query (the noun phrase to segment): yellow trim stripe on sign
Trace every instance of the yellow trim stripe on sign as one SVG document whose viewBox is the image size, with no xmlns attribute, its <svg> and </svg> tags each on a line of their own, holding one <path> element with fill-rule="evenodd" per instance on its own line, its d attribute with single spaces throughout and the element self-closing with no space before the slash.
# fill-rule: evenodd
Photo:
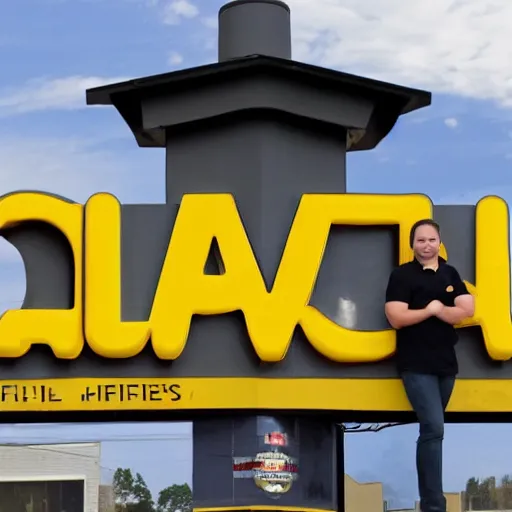
<svg viewBox="0 0 512 512">
<path fill-rule="evenodd" d="M 266 379 L 233 377 L 229 378 L 85 378 L 0 381 L 0 411 L 81 411 L 150 410 L 259 409 L 293 410 L 297 409 L 373 411 L 410 411 L 410 406 L 399 379 Z M 448 409 L 452 412 L 512 412 L 512 380 L 506 379 L 458 379 Z"/>
</svg>

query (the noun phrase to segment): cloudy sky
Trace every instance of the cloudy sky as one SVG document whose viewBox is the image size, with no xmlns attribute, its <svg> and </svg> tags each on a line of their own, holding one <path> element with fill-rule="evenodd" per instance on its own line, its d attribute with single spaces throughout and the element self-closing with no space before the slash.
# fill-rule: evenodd
<svg viewBox="0 0 512 512">
<path fill-rule="evenodd" d="M 19 189 L 44 189 L 83 202 L 96 191 L 111 191 L 125 203 L 164 202 L 164 151 L 138 148 L 125 124 L 113 108 L 94 108 L 85 106 L 85 89 L 98 85 L 216 61 L 216 16 L 221 0 L 19 0 L 3 3 L 0 30 L 0 194 Z M 512 2 L 506 0 L 330 0 L 291 0 L 294 59 L 433 91 L 433 105 L 400 121 L 390 136 L 374 152 L 349 156 L 348 186 L 350 192 L 425 192 L 437 203 L 475 203 L 482 195 L 497 194 L 512 202 Z M 130 466 L 143 474 L 155 493 L 166 484 L 191 480 L 191 450 L 190 425 L 155 425 L 0 428 L 0 436 L 8 441 L 104 440 L 102 464 L 107 478 L 118 465 Z M 347 471 L 359 480 L 383 480 L 395 506 L 409 506 L 416 497 L 414 466 L 415 425 L 373 434 L 356 434 L 347 439 Z M 446 429 L 446 490 L 459 491 L 469 476 L 506 473 L 512 454 L 509 426 L 451 426 Z M 4 242 L 0 247 L 0 308 L 17 308 L 24 296 L 23 267 L 17 253 Z M 165 474 L 155 460 L 166 453 Z"/>
</svg>

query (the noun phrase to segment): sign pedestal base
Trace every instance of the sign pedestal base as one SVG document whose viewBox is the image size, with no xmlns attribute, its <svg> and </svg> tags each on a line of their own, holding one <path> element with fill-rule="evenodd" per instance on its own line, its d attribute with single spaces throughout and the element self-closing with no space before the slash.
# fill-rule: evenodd
<svg viewBox="0 0 512 512">
<path fill-rule="evenodd" d="M 227 510 L 235 508 L 239 510 L 343 510 L 343 431 L 329 420 L 303 417 L 283 416 L 261 416 L 207 418 L 194 421 L 193 430 L 193 510 Z"/>
</svg>

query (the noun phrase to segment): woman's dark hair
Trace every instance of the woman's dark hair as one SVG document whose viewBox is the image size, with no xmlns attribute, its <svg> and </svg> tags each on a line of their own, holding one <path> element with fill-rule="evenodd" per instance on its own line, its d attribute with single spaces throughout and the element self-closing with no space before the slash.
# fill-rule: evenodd
<svg viewBox="0 0 512 512">
<path fill-rule="evenodd" d="M 423 225 L 428 225 L 434 228 L 437 232 L 440 237 L 440 227 L 438 223 L 431 219 L 424 219 L 417 221 L 412 227 L 410 233 L 410 246 L 412 249 L 413 245 L 414 239 L 417 228 Z"/>
</svg>

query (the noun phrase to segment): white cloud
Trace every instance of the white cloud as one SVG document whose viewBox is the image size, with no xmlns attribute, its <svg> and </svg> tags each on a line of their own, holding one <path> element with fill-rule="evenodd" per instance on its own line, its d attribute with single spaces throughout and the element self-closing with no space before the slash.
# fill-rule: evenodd
<svg viewBox="0 0 512 512">
<path fill-rule="evenodd" d="M 218 16 L 207 16 L 209 17 L 204 17 L 201 19 L 201 23 L 206 27 L 210 29 L 214 29 L 217 30 L 218 28 Z"/>
<path fill-rule="evenodd" d="M 120 167 L 108 152 L 95 146 L 93 142 L 70 138 L 66 139 L 52 138 L 19 138 L 2 136 L 0 140 L 0 195 L 19 190 L 39 190 L 54 193 L 81 202 L 98 190 L 116 190 L 121 182 Z M 0 237 L 0 314 L 7 309 L 16 309 L 20 306 L 25 293 L 25 275 L 24 266 L 18 251 L 4 239 Z"/>
<path fill-rule="evenodd" d="M 183 19 L 191 19 L 196 17 L 199 13 L 199 9 L 192 3 L 188 0 L 173 0 L 165 5 L 163 16 L 163 23 L 170 25 L 176 25 L 180 23 Z"/>
<path fill-rule="evenodd" d="M 136 196 L 142 196 L 143 202 L 149 202 L 156 199 L 154 189 L 162 184 L 148 180 L 140 170 L 153 164 L 154 153 L 144 152 L 137 148 L 123 152 L 117 152 L 104 147 L 104 141 L 89 140 L 77 138 L 27 137 L 22 138 L 10 137 L 0 134 L 0 190 L 0 196 L 12 192 L 22 190 L 36 190 L 56 194 L 83 204 L 90 196 L 99 191 L 113 193 L 123 202 L 133 202 Z M 18 252 L 0 237 L 0 265 L 19 263 L 21 269 L 21 262 Z M 141 181 L 145 186 L 145 191 L 141 195 Z M 165 174 L 162 167 L 161 179 Z"/>
<path fill-rule="evenodd" d="M 86 108 L 85 93 L 86 89 L 97 87 L 111 83 L 121 82 L 131 79 L 124 77 L 114 77 L 110 78 L 102 77 L 71 76 L 52 79 L 39 78 L 30 80 L 21 86 L 0 89 L 0 117 L 4 117 L 31 112 L 55 109 L 72 110 Z"/>
<path fill-rule="evenodd" d="M 171 52 L 168 58 L 168 64 L 172 67 L 178 66 L 183 63 L 183 57 L 180 53 L 176 52 Z"/>
<path fill-rule="evenodd" d="M 508 0 L 419 0 L 374 0 L 368 3 L 355 0 L 287 0 L 291 8 L 295 59 L 366 75 L 415 87 L 423 87 L 436 92 L 450 93 L 473 98 L 497 100 L 502 106 L 512 106 L 512 47 L 510 43 L 510 27 L 512 23 L 512 2 Z"/>
<path fill-rule="evenodd" d="M 22 190 L 36 190 L 56 194 L 83 204 L 92 195 L 100 191 L 115 194 L 122 203 L 133 203 L 140 199 L 145 203 L 160 200 L 157 196 L 162 194 L 162 186 L 164 175 L 163 161 L 153 152 L 143 152 L 135 145 L 121 152 L 113 149 L 105 138 L 89 139 L 70 136 L 66 138 L 52 137 L 14 137 L 0 131 L 0 196 L 12 192 Z M 0 314 L 6 309 L 19 307 L 25 293 L 25 276 L 23 263 L 17 250 L 0 236 Z M 160 176 L 150 177 L 142 171 L 148 167 L 157 168 L 158 163 L 162 164 Z M 161 194 L 154 194 L 157 189 Z"/>
<path fill-rule="evenodd" d="M 42 190 L 63 196 L 78 202 L 83 202 L 91 195 L 100 190 L 123 195 L 129 188 L 130 178 L 140 161 L 134 161 L 132 151 L 115 152 L 102 146 L 103 140 L 91 140 L 74 137 L 63 138 L 53 137 L 10 137 L 3 135 L 0 139 L 0 195 L 19 190 Z"/>
<path fill-rule="evenodd" d="M 458 121 L 457 119 L 452 117 L 453 118 L 447 118 L 444 120 L 444 124 L 449 128 L 453 129 L 457 127 L 458 125 Z"/>
</svg>

